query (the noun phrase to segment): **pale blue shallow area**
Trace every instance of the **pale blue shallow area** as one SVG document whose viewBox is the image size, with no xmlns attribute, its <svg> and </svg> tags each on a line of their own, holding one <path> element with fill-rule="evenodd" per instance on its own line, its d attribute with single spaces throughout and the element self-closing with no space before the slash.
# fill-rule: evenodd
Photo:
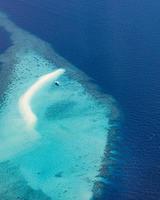
<svg viewBox="0 0 160 200">
<path fill-rule="evenodd" d="M 13 182 L 15 183 L 16 191 L 21 197 L 26 198 L 26 187 L 30 187 L 30 191 L 38 193 L 38 195 L 27 199 L 33 199 L 38 200 L 48 198 L 56 200 L 88 200 L 92 198 L 94 184 L 101 168 L 102 161 L 104 157 L 104 153 L 107 143 L 107 134 L 110 127 L 109 124 L 110 106 L 107 102 L 106 97 L 98 93 L 95 89 L 89 90 L 88 83 L 85 75 L 72 66 L 66 61 L 58 56 L 46 43 L 19 28 L 14 24 L 4 15 L 0 14 L 1 24 L 7 31 L 11 33 L 11 38 L 13 42 L 13 46 L 0 58 L 3 63 L 13 65 L 13 69 L 11 74 L 9 83 L 4 96 L 4 100 L 0 112 L 0 135 L 1 139 L 0 144 L 0 169 L 2 169 L 0 176 L 4 174 L 3 168 L 13 166 L 13 174 L 11 169 L 6 173 L 11 180 L 10 191 L 7 191 L 8 180 L 0 182 L 1 189 L 0 194 L 4 199 L 11 200 L 15 199 L 15 189 L 13 186 Z M 20 111 L 19 102 L 20 98 L 32 84 L 36 82 L 39 77 L 56 69 L 60 67 L 66 68 L 66 73 L 59 78 L 60 86 L 58 87 L 51 81 L 35 94 L 31 102 L 31 107 L 36 115 L 38 120 L 35 127 L 28 127 Z"/>
</svg>

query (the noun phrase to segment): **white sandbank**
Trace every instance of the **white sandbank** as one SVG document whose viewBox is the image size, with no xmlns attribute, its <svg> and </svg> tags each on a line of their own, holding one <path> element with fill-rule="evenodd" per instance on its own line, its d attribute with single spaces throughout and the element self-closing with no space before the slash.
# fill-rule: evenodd
<svg viewBox="0 0 160 200">
<path fill-rule="evenodd" d="M 33 113 L 31 106 L 31 100 L 35 93 L 39 90 L 46 84 L 51 80 L 56 80 L 66 71 L 63 69 L 57 69 L 50 73 L 44 75 L 39 78 L 20 98 L 19 101 L 19 108 L 22 115 L 25 121 L 29 127 L 34 127 L 34 124 L 35 126 L 37 120 L 37 116 Z"/>
</svg>

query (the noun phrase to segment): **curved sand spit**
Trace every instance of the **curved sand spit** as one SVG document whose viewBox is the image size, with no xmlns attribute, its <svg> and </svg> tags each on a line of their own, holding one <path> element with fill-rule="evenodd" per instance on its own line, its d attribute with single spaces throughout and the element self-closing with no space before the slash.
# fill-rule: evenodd
<svg viewBox="0 0 160 200">
<path fill-rule="evenodd" d="M 55 80 L 59 78 L 65 71 L 64 69 L 57 69 L 52 72 L 42 76 L 22 95 L 19 100 L 19 108 L 22 115 L 28 126 L 32 127 L 36 124 L 37 118 L 37 117 L 33 112 L 31 106 L 31 100 L 35 93 L 42 88 L 43 85 L 48 83 L 51 80 Z"/>
</svg>

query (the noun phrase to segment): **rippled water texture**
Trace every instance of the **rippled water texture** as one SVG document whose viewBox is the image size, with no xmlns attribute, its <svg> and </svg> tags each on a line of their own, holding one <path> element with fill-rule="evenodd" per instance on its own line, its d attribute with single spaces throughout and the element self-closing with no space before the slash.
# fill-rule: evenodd
<svg viewBox="0 0 160 200">
<path fill-rule="evenodd" d="M 99 174 L 107 142 L 107 134 L 110 128 L 109 121 L 109 116 L 111 116 L 111 98 L 100 94 L 88 81 L 88 78 L 81 72 L 55 53 L 53 49 L 46 43 L 27 32 L 22 30 L 9 20 L 2 12 L 0 15 L 0 24 L 5 30 L 11 34 L 11 39 L 13 44 L 5 53 L 0 56 L 0 60 L 4 66 L 11 66 L 6 70 L 10 70 L 7 87 L 3 96 L 0 115 L 0 196 L 2 200 L 25 199 L 39 200 L 43 199 L 66 200 L 86 200 L 91 198 L 94 184 Z M 22 106 L 20 106 L 20 98 L 43 76 L 57 70 L 59 68 L 65 69 L 65 73 L 61 75 L 58 79 L 60 83 L 59 87 L 55 85 L 53 79 L 51 79 L 36 90 L 32 91 L 32 98 L 30 99 L 29 106 L 37 119 L 34 125 L 28 125 L 26 118 L 24 117 L 26 110 L 22 113 Z M 27 104 L 23 104 L 24 108 Z"/>
</svg>

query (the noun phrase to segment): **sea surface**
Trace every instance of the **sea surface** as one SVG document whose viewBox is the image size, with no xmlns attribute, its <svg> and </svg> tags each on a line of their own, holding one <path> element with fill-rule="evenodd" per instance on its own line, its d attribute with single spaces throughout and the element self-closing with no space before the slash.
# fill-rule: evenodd
<svg viewBox="0 0 160 200">
<path fill-rule="evenodd" d="M 3 53 L 6 49 L 12 45 L 10 38 L 10 35 L 7 33 L 9 32 L 7 32 L 2 28 L 0 28 L 0 53 Z"/>
<path fill-rule="evenodd" d="M 109 200 L 160 200 L 160 120 L 160 38 L 160 17 L 159 13 L 160 7 L 160 2 L 157 0 L 153 1 L 147 0 L 118 0 L 101 0 L 103 1 L 91 0 L 87 1 L 81 0 L 71 1 L 55 0 L 44 0 L 46 1 L 34 0 L 30 1 L 24 0 L 6 0 L 0 0 L 0 9 L 9 15 L 14 22 L 24 29 L 36 35 L 51 44 L 58 53 L 92 77 L 97 84 L 101 87 L 103 91 L 112 95 L 118 102 L 124 116 L 123 128 L 121 132 L 121 143 L 119 149 L 119 175 L 115 182 L 114 192 L 103 198 Z M 8 40 L 3 32 L 0 35 L 3 38 L 4 50 L 8 44 Z"/>
</svg>

